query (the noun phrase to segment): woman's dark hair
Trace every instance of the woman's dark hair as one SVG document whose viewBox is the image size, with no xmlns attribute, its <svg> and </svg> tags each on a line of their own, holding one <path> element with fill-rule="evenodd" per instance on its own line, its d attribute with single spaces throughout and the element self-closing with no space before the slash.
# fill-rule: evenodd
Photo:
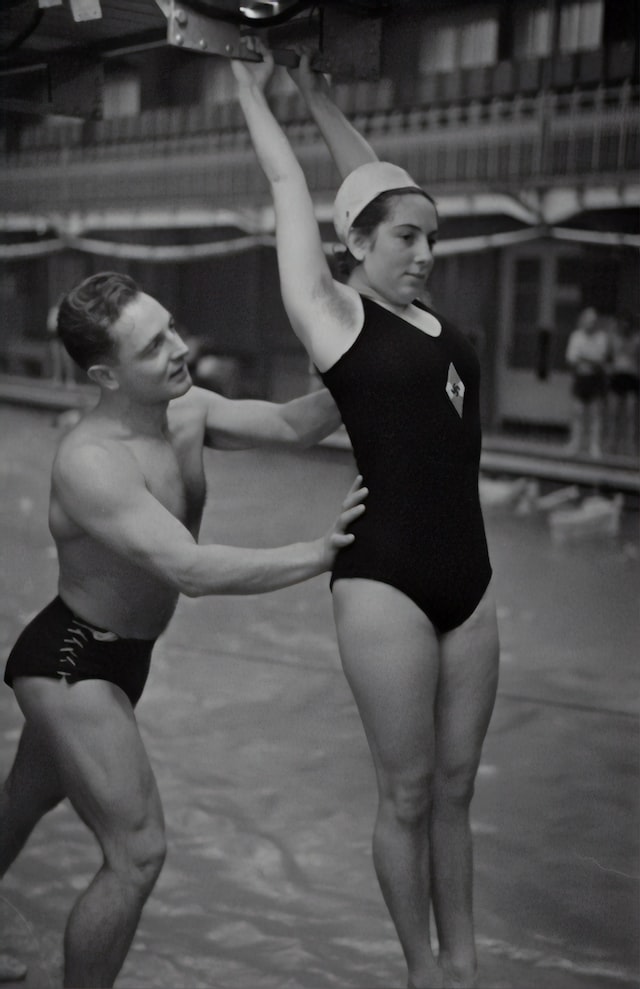
<svg viewBox="0 0 640 989">
<path fill-rule="evenodd" d="M 351 226 L 351 230 L 367 238 L 372 236 L 380 224 L 386 220 L 390 214 L 392 202 L 399 196 L 421 194 L 430 201 L 437 210 L 437 205 L 434 199 L 426 192 L 410 188 L 401 188 L 383 192 L 371 201 L 358 215 Z M 338 271 L 340 276 L 346 279 L 360 262 L 354 257 L 347 247 L 342 250 L 336 251 L 335 258 Z"/>
<path fill-rule="evenodd" d="M 86 279 L 64 296 L 60 304 L 57 323 L 58 335 L 70 356 L 85 371 L 94 364 L 116 356 L 116 344 L 109 330 L 119 318 L 127 304 L 140 294 L 140 287 L 129 276 L 114 272 L 101 272 Z"/>
</svg>

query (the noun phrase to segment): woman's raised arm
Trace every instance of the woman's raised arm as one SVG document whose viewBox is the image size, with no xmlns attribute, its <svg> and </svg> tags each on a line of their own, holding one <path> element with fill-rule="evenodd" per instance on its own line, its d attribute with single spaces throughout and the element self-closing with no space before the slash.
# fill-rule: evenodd
<svg viewBox="0 0 640 989">
<path fill-rule="evenodd" d="M 237 82 L 239 99 L 259 162 L 271 188 L 276 220 L 276 241 L 282 298 L 294 330 L 316 363 L 326 365 L 323 342 L 357 319 L 357 304 L 351 297 L 354 292 L 334 281 L 325 255 L 312 201 L 303 171 L 287 138 L 268 105 L 264 90 L 273 68 L 273 57 L 261 47 L 263 63 L 232 61 L 232 68 Z"/>
<path fill-rule="evenodd" d="M 305 53 L 301 55 L 299 67 L 288 71 L 295 82 L 327 146 L 342 179 L 357 167 L 366 163 L 378 161 L 378 156 L 365 139 L 346 117 L 333 100 L 329 84 L 323 74 L 311 70 L 309 54 Z"/>
</svg>

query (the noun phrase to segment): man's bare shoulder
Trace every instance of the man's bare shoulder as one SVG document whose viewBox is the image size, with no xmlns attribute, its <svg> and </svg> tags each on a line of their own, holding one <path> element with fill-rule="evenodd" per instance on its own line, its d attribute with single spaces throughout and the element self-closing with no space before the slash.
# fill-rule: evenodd
<svg viewBox="0 0 640 989">
<path fill-rule="evenodd" d="M 140 472 L 136 461 L 127 445 L 118 437 L 116 433 L 88 416 L 71 429 L 60 441 L 53 463 L 52 477 L 53 483 L 72 483 L 76 479 L 84 481 L 88 479 L 98 483 L 103 483 L 117 478 L 121 481 L 123 474 L 133 477 Z"/>
<path fill-rule="evenodd" d="M 184 395 L 172 400 L 169 405 L 168 412 L 169 423 L 173 427 L 179 426 L 185 428 L 199 429 L 203 428 L 212 409 L 221 398 L 217 393 L 193 385 Z"/>
</svg>

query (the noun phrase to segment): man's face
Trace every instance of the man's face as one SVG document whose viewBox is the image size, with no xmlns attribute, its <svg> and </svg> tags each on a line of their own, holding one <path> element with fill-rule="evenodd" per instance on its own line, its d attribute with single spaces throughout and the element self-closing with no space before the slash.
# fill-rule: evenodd
<svg viewBox="0 0 640 989">
<path fill-rule="evenodd" d="M 191 379 L 186 363 L 188 348 L 177 333 L 173 317 L 160 303 L 146 293 L 140 293 L 125 307 L 119 319 L 111 328 L 111 334 L 116 342 L 116 362 L 112 368 L 113 375 L 117 379 L 120 389 L 141 403 L 171 400 L 185 393 L 191 385 Z"/>
<path fill-rule="evenodd" d="M 598 317 L 596 312 L 593 308 L 588 308 L 581 313 L 580 319 L 580 323 L 582 330 L 588 334 L 586 335 L 591 335 L 595 333 L 598 327 Z"/>
</svg>

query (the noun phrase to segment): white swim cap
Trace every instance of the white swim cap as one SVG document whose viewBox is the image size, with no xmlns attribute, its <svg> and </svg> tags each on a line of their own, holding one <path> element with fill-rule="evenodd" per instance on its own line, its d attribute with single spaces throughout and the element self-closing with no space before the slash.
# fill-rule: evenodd
<svg viewBox="0 0 640 989">
<path fill-rule="evenodd" d="M 338 237 L 342 243 L 346 244 L 349 232 L 358 215 L 375 199 L 382 193 L 410 189 L 420 194 L 427 196 L 406 171 L 397 165 L 387 162 L 369 162 L 357 168 L 346 177 L 339 189 L 334 202 L 333 215 L 334 226 Z"/>
</svg>

